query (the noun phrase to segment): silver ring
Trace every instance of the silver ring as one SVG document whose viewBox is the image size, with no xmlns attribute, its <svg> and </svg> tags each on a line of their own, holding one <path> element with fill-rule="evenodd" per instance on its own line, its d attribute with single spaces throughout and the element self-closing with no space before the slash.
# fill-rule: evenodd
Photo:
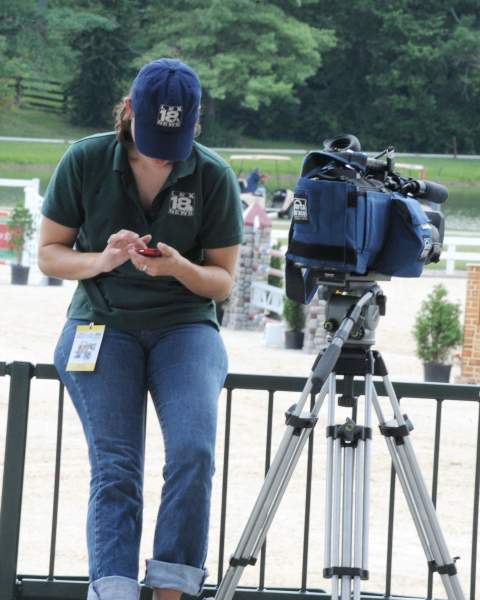
<svg viewBox="0 0 480 600">
<path fill-rule="evenodd" d="M 141 269 L 142 272 L 147 272 L 148 267 L 147 265 L 143 265 Z"/>
</svg>

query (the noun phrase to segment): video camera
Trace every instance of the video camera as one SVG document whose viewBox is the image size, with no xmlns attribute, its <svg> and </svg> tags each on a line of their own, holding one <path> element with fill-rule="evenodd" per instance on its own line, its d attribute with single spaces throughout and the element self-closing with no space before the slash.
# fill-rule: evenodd
<svg viewBox="0 0 480 600">
<path fill-rule="evenodd" d="M 306 304 L 310 302 L 320 285 L 334 285 L 347 288 L 357 283 L 389 279 L 393 276 L 408 277 L 419 277 L 422 273 L 424 265 L 440 260 L 445 227 L 444 218 L 438 207 L 448 198 L 448 189 L 437 183 L 403 177 L 395 172 L 395 152 L 392 146 L 373 158 L 362 152 L 360 142 L 355 136 L 348 134 L 324 141 L 324 150 L 310 152 L 304 159 L 300 176 L 296 184 L 293 211 L 286 257 L 286 292 L 288 297 Z"/>
</svg>

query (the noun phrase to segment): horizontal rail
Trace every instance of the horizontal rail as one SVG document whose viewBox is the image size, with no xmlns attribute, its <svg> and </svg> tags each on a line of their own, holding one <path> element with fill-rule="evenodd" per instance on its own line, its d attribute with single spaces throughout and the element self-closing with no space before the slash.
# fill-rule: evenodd
<svg viewBox="0 0 480 600">
<path fill-rule="evenodd" d="M 456 261 L 468 261 L 478 263 L 480 263 L 480 251 L 474 252 L 457 251 L 457 246 L 468 246 L 480 248 L 480 237 L 469 237 L 447 236 L 444 241 L 444 249 L 441 255 L 441 259 L 446 261 L 446 274 L 454 274 Z"/>
<path fill-rule="evenodd" d="M 39 187 L 39 179 L 32 179 L 28 180 L 20 179 L 10 179 L 0 178 L 0 187 L 33 187 L 37 192 Z"/>
<path fill-rule="evenodd" d="M 88 588 L 88 582 L 86 578 L 79 578 L 57 577 L 50 580 L 36 576 L 23 575 L 18 579 L 23 599 L 32 599 L 39 598 L 51 600 L 79 600 L 84 598 Z M 293 600 L 330 600 L 330 594 L 321 589 L 311 589 L 304 591 L 297 588 L 280 588 L 260 590 L 256 588 L 240 587 L 235 591 L 234 600 Z M 218 587 L 206 584 L 200 598 L 208 598 L 214 596 Z M 367 593 L 361 593 L 361 600 L 381 600 L 385 597 L 380 594 Z M 151 600 L 152 594 L 151 589 L 142 587 L 140 600 Z M 406 598 L 394 595 L 387 600 L 418 600 L 413 597 Z M 190 598 L 187 594 L 183 598 Z"/>
<path fill-rule="evenodd" d="M 392 382 L 396 392 L 399 398 L 412 398 L 459 401 L 480 402 L 480 385 L 412 382 Z M 229 373 L 223 386 L 227 389 L 247 389 L 263 391 L 294 392 L 302 391 L 306 382 L 306 377 Z M 38 363 L 32 367 L 32 376 L 37 379 L 52 380 L 59 380 L 57 371 L 52 364 Z M 381 396 L 386 396 L 387 392 L 382 381 L 375 381 L 376 393 Z M 0 374 L 10 374 L 13 363 L 0 363 Z M 355 380 L 356 391 L 362 391 L 361 382 Z M 337 385 L 338 391 L 343 392 L 343 383 L 340 379 Z"/>
<path fill-rule="evenodd" d="M 393 381 L 393 386 L 399 398 L 410 398 L 461 401 L 480 402 L 480 385 L 425 382 L 417 382 Z M 298 392 L 303 390 L 307 377 L 233 373 L 228 373 L 224 386 L 227 389 L 249 389 L 263 391 L 292 392 Z M 0 362 L 0 376 L 11 375 L 15 364 L 26 364 L 30 365 L 32 378 L 43 380 L 60 380 L 53 364 L 39 363 L 33 366 L 28 363 L 10 363 Z M 382 381 L 375 381 L 376 393 L 381 396 L 386 396 L 387 392 Z M 363 389 L 360 382 L 354 382 L 359 392 Z M 340 380 L 337 384 L 337 388 L 342 391 L 343 382 Z"/>
</svg>

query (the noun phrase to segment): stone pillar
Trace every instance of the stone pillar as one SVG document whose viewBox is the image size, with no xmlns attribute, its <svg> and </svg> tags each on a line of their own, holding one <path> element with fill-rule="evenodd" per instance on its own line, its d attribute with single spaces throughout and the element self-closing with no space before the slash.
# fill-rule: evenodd
<svg viewBox="0 0 480 600">
<path fill-rule="evenodd" d="M 258 203 L 254 203 L 244 212 L 244 240 L 240 249 L 240 256 L 233 289 L 225 309 L 223 320 L 223 326 L 234 329 L 258 329 L 264 326 L 263 309 L 251 305 L 251 289 L 254 282 L 267 282 L 270 257 L 272 223 L 266 212 Z"/>
<path fill-rule="evenodd" d="M 323 326 L 325 320 L 326 302 L 315 295 L 314 299 L 311 302 L 306 308 L 306 323 L 304 333 L 304 342 L 303 351 L 307 353 L 318 353 L 321 348 L 326 344 L 326 332 Z"/>
<path fill-rule="evenodd" d="M 464 334 L 462 360 L 462 381 L 476 384 L 480 383 L 480 265 L 471 263 L 468 267 L 468 276 L 465 315 L 464 328 Z"/>
</svg>

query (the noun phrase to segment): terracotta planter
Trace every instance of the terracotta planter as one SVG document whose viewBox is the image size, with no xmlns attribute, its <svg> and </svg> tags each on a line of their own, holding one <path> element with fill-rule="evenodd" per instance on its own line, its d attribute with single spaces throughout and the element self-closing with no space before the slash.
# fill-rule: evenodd
<svg viewBox="0 0 480 600">
<path fill-rule="evenodd" d="M 26 285 L 28 282 L 29 271 L 29 267 L 18 264 L 11 264 L 11 284 L 18 285 Z"/>
<path fill-rule="evenodd" d="M 440 363 L 424 363 L 424 379 L 425 381 L 445 383 L 449 383 L 450 377 L 451 365 L 447 365 Z"/>
<path fill-rule="evenodd" d="M 302 349 L 304 340 L 304 331 L 296 331 L 292 330 L 290 331 L 285 331 L 285 349 Z"/>
</svg>

